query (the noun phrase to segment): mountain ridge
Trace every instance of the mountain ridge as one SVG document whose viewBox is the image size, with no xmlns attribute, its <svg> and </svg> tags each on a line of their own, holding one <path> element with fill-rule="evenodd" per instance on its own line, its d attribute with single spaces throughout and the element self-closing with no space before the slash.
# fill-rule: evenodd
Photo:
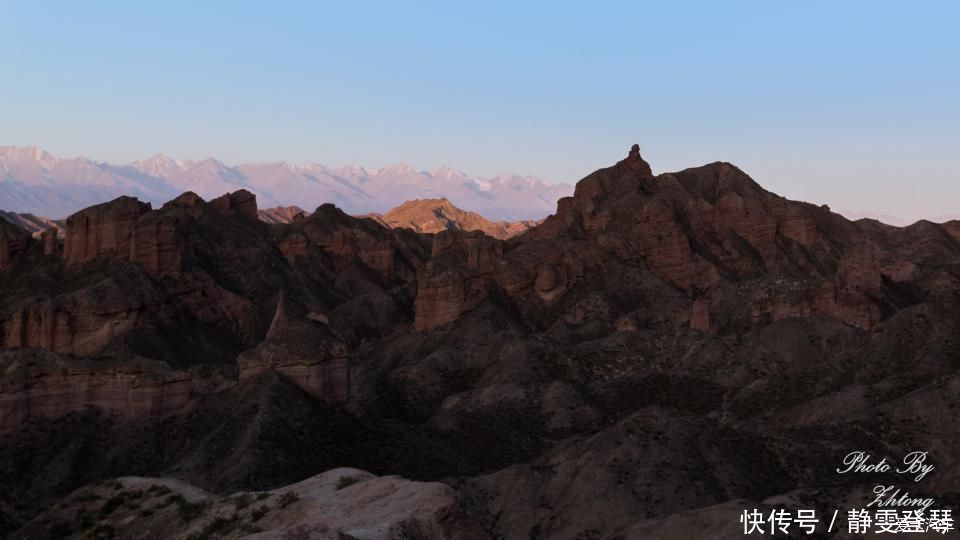
<svg viewBox="0 0 960 540">
<path fill-rule="evenodd" d="M 416 199 L 407 201 L 383 214 L 374 213 L 357 216 L 374 219 L 383 225 L 390 228 L 402 227 L 422 233 L 436 233 L 446 230 L 482 231 L 495 238 L 506 239 L 522 233 L 541 222 L 530 220 L 512 222 L 502 221 L 492 221 L 477 213 L 463 210 L 456 206 L 446 199 L 440 199 Z M 66 219 L 54 220 L 41 216 L 25 213 L 17 213 L 0 210 L 0 218 L 29 232 L 38 239 L 46 229 L 55 229 L 58 236 L 63 236 L 66 228 Z M 266 208 L 257 210 L 257 217 L 262 221 L 271 225 L 288 224 L 310 216 L 311 212 L 305 210 L 296 205 Z"/>
<path fill-rule="evenodd" d="M 1 146 L 0 151 L 0 208 L 10 211 L 61 218 L 92 205 L 108 201 L 122 195 L 133 196 L 158 206 L 190 190 L 208 200 L 239 189 L 247 189 L 257 196 L 261 206 L 290 206 L 331 202 L 351 214 L 383 213 L 408 200 L 420 198 L 448 198 L 461 208 L 480 213 L 494 220 L 513 221 L 543 218 L 551 212 L 557 199 L 570 193 L 574 187 L 566 184 L 552 184 L 531 176 L 501 175 L 488 178 L 472 177 L 445 165 L 432 171 L 418 170 L 404 161 L 374 170 L 355 165 L 334 168 L 315 163 L 293 165 L 286 162 L 247 163 L 229 166 L 213 158 L 198 161 L 174 159 L 163 154 L 125 164 L 113 164 L 82 158 L 60 158 L 38 147 Z"/>
</svg>

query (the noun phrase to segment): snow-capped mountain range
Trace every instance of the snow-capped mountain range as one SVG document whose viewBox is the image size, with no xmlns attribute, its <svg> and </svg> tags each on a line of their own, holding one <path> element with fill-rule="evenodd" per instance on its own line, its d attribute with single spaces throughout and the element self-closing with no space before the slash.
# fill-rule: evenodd
<svg viewBox="0 0 960 540">
<path fill-rule="evenodd" d="M 544 218 L 555 210 L 557 198 L 572 195 L 573 185 L 552 184 L 530 176 L 504 175 L 491 178 L 477 178 L 448 167 L 430 171 L 417 170 L 404 162 L 372 171 L 360 166 L 333 168 L 314 163 L 299 165 L 277 162 L 228 166 L 212 158 L 201 161 L 177 160 L 161 155 L 127 164 L 111 164 L 83 158 L 59 158 L 40 148 L 7 147 L 0 147 L 0 209 L 61 218 L 89 206 L 126 194 L 159 205 L 186 191 L 193 191 L 207 200 L 243 188 L 255 193 L 260 207 L 296 205 L 309 209 L 330 201 L 350 214 L 385 212 L 410 199 L 446 198 L 461 208 L 480 213 L 490 219 L 512 221 Z"/>
</svg>

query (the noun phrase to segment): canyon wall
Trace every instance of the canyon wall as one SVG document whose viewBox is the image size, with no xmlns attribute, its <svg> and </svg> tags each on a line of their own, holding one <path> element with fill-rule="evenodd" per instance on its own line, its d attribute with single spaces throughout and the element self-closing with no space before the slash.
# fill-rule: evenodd
<svg viewBox="0 0 960 540">
<path fill-rule="evenodd" d="M 94 406 L 107 415 L 125 418 L 161 417 L 171 414 L 188 412 L 205 395 L 229 384 L 219 377 L 202 378 L 192 372 L 171 370 L 164 363 L 138 358 L 119 360 L 91 360 L 61 355 L 45 350 L 0 350 L 0 371 L 5 375 L 0 381 L 0 433 L 14 430 L 34 416 L 56 417 Z"/>
</svg>

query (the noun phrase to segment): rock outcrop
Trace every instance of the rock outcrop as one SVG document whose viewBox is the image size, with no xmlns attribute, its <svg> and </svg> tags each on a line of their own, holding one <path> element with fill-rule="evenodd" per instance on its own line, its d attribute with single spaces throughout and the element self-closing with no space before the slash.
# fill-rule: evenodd
<svg viewBox="0 0 960 540">
<path fill-rule="evenodd" d="M 635 145 L 625 159 L 610 168 L 598 170 L 578 183 L 573 197 L 559 200 L 557 213 L 528 233 L 507 245 L 482 268 L 471 267 L 465 259 L 433 257 L 419 277 L 416 329 L 429 330 L 451 322 L 483 300 L 489 291 L 499 290 L 521 310 L 544 314 L 566 302 L 576 302 L 569 294 L 590 277 L 583 270 L 603 259 L 651 273 L 693 298 L 702 298 L 687 308 L 691 326 L 698 329 L 716 328 L 730 318 L 757 325 L 792 317 L 827 316 L 861 328 L 870 328 L 905 298 L 885 284 L 880 269 L 914 257 L 891 245 L 883 236 L 819 206 L 790 201 L 764 190 L 738 168 L 724 162 L 655 176 Z M 947 235 L 930 230 L 928 238 L 940 244 L 929 247 L 940 252 L 957 252 Z M 609 289 L 608 295 L 650 296 L 649 284 L 633 283 L 634 291 Z M 732 301 L 748 283 L 751 297 L 745 303 Z M 719 307 L 720 319 L 708 316 Z M 457 249 L 445 244 L 440 253 Z M 472 249 L 465 238 L 462 250 Z M 471 302 L 463 301 L 469 291 Z"/>
<path fill-rule="evenodd" d="M 187 221 L 199 217 L 195 209 L 206 203 L 193 193 L 187 193 L 170 202 L 163 209 L 152 210 L 151 205 L 129 197 L 122 197 L 110 202 L 89 208 L 67 218 L 64 248 L 64 259 L 68 265 L 78 265 L 100 258 L 112 258 L 134 262 L 154 276 L 178 276 L 189 267 L 191 255 L 187 247 Z M 248 192 L 242 190 L 210 201 L 209 206 L 220 212 L 247 217 L 256 217 L 256 198 Z M 176 212 L 180 207 L 186 212 Z"/>
<path fill-rule="evenodd" d="M 331 204 L 324 204 L 306 219 L 296 222 L 294 227 L 285 231 L 279 240 L 279 250 L 294 265 L 312 260 L 324 265 L 335 271 L 358 261 L 386 280 L 398 283 L 406 282 L 412 279 L 426 254 L 421 252 L 420 240 L 412 242 L 396 234 L 385 233 L 386 229 L 370 220 L 356 218 L 349 216 Z"/>
<path fill-rule="evenodd" d="M 26 252 L 30 242 L 30 234 L 26 231 L 0 218 L 0 271 L 7 269 L 17 257 Z"/>
<path fill-rule="evenodd" d="M 300 387 L 315 397 L 342 402 L 349 400 L 351 379 L 347 344 L 337 338 L 325 323 L 309 319 L 290 319 L 286 312 L 284 296 L 281 292 L 278 300 L 275 316 L 263 342 L 251 349 L 240 354 L 237 359 L 241 381 L 253 378 L 268 370 L 283 374 Z"/>
<path fill-rule="evenodd" d="M 58 230 L 51 228 L 44 230 L 41 234 L 41 241 L 43 245 L 43 252 L 45 256 L 49 256 L 60 255 L 61 249 L 61 244 L 58 235 Z"/>
<path fill-rule="evenodd" d="M 234 272 L 242 274 L 244 267 L 219 250 L 231 251 L 236 255 L 249 251 L 249 233 L 229 217 L 217 218 L 222 211 L 213 209 L 193 194 L 185 194 L 158 210 L 127 196 L 90 208 L 68 218 L 63 250 L 63 269 L 58 268 L 59 243 L 51 233 L 43 237 L 43 254 L 50 255 L 32 283 L 34 294 L 9 300 L 0 311 L 0 344 L 6 347 L 38 347 L 64 353 L 88 356 L 141 351 L 171 361 L 184 352 L 216 358 L 224 353 L 213 353 L 208 347 L 223 348 L 225 330 L 251 345 L 261 338 L 267 322 L 258 320 L 250 300 L 230 289 L 244 288 L 235 281 L 226 287 L 216 281 Z M 185 328 L 184 347 L 174 343 L 159 344 L 154 332 L 174 332 Z M 202 269 L 194 266 L 198 255 L 204 263 Z"/>
<path fill-rule="evenodd" d="M 115 258 L 129 260 L 131 254 L 134 229 L 138 220 L 152 208 L 150 204 L 141 202 L 134 198 L 124 196 L 107 203 L 91 207 L 70 216 L 66 221 L 64 256 L 67 265 L 76 265 L 88 262 L 98 258 Z"/>
<path fill-rule="evenodd" d="M 12 539 L 54 536 L 63 524 L 76 533 L 109 532 L 123 538 L 148 536 L 180 539 L 215 534 L 219 538 L 362 538 L 368 540 L 390 540 L 398 538 L 416 538 L 426 540 L 482 540 L 490 538 L 477 523 L 461 512 L 455 491 L 440 483 L 415 482 L 394 476 L 378 477 L 362 470 L 339 467 L 294 484 L 267 491 L 235 493 L 229 496 L 218 496 L 172 478 L 122 477 L 77 491 L 64 500 L 64 504 L 50 510 L 20 530 Z M 110 503 L 117 500 L 126 501 L 126 505 Z"/>
<path fill-rule="evenodd" d="M 200 357 L 234 361 L 236 354 L 262 342 L 273 314 L 266 303 L 280 287 L 296 295 L 298 318 L 324 320 L 350 343 L 391 330 L 411 312 L 414 276 L 427 255 L 427 240 L 407 231 L 392 231 L 367 220 L 350 217 L 328 204 L 310 217 L 275 233 L 250 216 L 255 203 L 246 193 L 236 193 L 207 204 L 193 193 L 186 193 L 158 209 L 128 197 L 90 208 L 69 218 L 61 270 L 55 256 L 43 263 L 44 270 L 31 277 L 26 273 L 14 277 L 34 288 L 34 294 L 9 298 L 0 308 L 0 345 L 7 347 L 38 347 L 64 353 L 87 356 L 121 353 L 147 354 L 178 364 Z M 28 237 L 4 234 L 6 261 L 24 251 Z M 55 255 L 60 251 L 53 237 L 45 239 L 44 253 Z M 170 333 L 183 332 L 179 341 L 169 341 Z M 343 365 L 338 363 L 333 370 L 341 374 Z"/>
<path fill-rule="evenodd" d="M 197 404 L 199 396 L 209 393 L 223 384 L 222 379 L 203 379 L 190 372 L 172 370 L 164 363 L 141 358 L 98 361 L 66 356 L 35 349 L 0 350 L 0 373 L 4 374 L 0 382 L 0 433 L 13 431 L 34 417 L 58 417 L 94 406 L 107 415 L 130 419 L 157 418 L 172 414 L 187 412 Z"/>
<path fill-rule="evenodd" d="M 433 329 L 457 320 L 463 313 L 475 307 L 488 296 L 488 289 L 493 283 L 492 279 L 503 252 L 503 243 L 481 232 L 443 231 L 434 238 L 430 260 L 424 268 L 419 279 L 415 309 L 416 313 L 415 328 L 421 331 Z"/>
<path fill-rule="evenodd" d="M 250 219 L 258 219 L 258 211 L 255 195 L 248 191 L 242 189 L 237 191 L 223 195 L 210 201 L 211 207 L 223 212 L 232 212 Z"/>
</svg>

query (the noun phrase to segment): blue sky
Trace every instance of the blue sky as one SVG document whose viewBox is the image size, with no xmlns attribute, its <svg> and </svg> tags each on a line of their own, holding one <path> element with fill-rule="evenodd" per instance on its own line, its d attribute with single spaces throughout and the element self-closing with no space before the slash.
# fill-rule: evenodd
<svg viewBox="0 0 960 540">
<path fill-rule="evenodd" d="M 954 162 L 960 152 L 960 2 L 694 2 L 537 2 L 69 2 L 0 0 L 0 74 L 0 145 L 39 145 L 58 155 L 124 162 L 163 152 L 177 158 L 217 157 L 229 163 L 272 160 L 379 166 L 403 160 L 423 169 L 449 164 L 472 174 L 520 173 L 568 183 L 621 158 L 635 141 L 656 172 L 668 171 L 720 160 L 738 165 L 766 187 L 788 197 L 912 218 L 960 213 L 960 174 Z"/>
</svg>

